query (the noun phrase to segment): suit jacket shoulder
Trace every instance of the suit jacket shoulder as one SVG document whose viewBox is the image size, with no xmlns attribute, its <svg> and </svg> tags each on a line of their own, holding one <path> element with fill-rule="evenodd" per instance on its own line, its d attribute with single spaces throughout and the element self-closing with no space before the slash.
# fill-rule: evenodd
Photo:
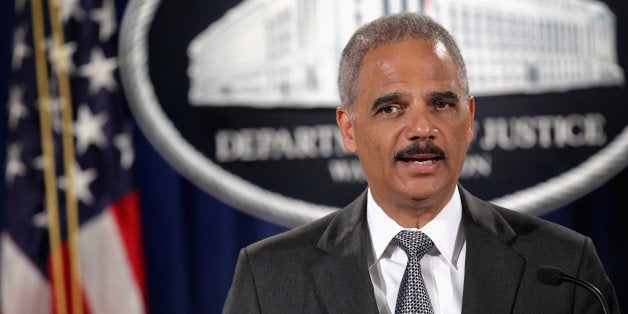
<svg viewBox="0 0 628 314">
<path fill-rule="evenodd" d="M 228 313 L 316 313 L 327 312 L 350 313 L 373 313 L 377 310 L 367 266 L 364 245 L 365 228 L 363 216 L 365 211 L 365 193 L 345 208 L 313 222 L 253 244 L 241 251 L 236 268 L 236 273 L 223 312 Z"/>
<path fill-rule="evenodd" d="M 463 311 L 470 313 L 482 312 L 489 313 L 523 312 L 556 313 L 590 312 L 601 311 L 594 296 L 583 289 L 566 283 L 558 287 L 543 285 L 535 278 L 539 266 L 552 266 L 561 268 L 565 273 L 589 281 L 601 289 L 606 296 L 612 312 L 619 312 L 615 293 L 601 263 L 590 238 L 562 226 L 539 218 L 500 207 L 478 199 L 465 190 L 461 188 L 461 195 L 463 199 L 463 220 L 465 225 L 467 241 L 467 257 L 465 269 L 465 281 L 463 297 Z"/>
</svg>

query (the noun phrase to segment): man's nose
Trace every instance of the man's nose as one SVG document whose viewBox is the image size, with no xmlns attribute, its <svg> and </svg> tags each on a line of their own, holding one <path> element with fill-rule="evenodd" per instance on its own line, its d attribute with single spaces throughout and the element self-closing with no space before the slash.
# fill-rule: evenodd
<svg viewBox="0 0 628 314">
<path fill-rule="evenodd" d="M 407 114 L 408 119 L 404 131 L 404 135 L 407 140 L 412 141 L 421 140 L 434 139 L 438 136 L 439 132 L 438 128 L 432 123 L 432 119 L 429 114 L 427 108 L 415 108 L 408 116 Z"/>
</svg>

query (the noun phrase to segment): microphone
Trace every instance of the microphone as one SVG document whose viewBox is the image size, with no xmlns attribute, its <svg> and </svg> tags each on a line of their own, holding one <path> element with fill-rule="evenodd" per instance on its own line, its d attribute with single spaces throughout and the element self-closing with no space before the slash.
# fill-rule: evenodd
<svg viewBox="0 0 628 314">
<path fill-rule="evenodd" d="M 549 266 L 540 266 L 537 271 L 537 280 L 542 283 L 548 285 L 557 286 L 561 285 L 564 281 L 575 283 L 575 284 L 585 288 L 591 292 L 596 296 L 602 307 L 604 314 L 608 314 L 609 311 L 606 305 L 605 299 L 603 295 L 599 289 L 592 284 L 586 281 L 578 279 L 578 278 L 564 274 L 560 268 Z"/>
</svg>

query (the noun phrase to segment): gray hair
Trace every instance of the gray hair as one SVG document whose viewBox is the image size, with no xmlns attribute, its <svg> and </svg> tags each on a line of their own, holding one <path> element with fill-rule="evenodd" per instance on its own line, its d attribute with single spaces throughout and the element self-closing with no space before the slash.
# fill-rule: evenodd
<svg viewBox="0 0 628 314">
<path fill-rule="evenodd" d="M 441 42 L 452 57 L 458 69 L 459 83 L 464 93 L 468 96 L 469 90 L 465 64 L 459 49 L 450 33 L 443 27 L 434 21 L 428 16 L 416 13 L 399 13 L 381 17 L 359 28 L 352 36 L 342 52 L 339 69 L 338 82 L 341 104 L 346 108 L 351 109 L 356 100 L 358 91 L 357 83 L 361 68 L 362 61 L 367 53 L 381 46 L 398 43 L 410 38 L 429 41 L 434 43 Z"/>
</svg>

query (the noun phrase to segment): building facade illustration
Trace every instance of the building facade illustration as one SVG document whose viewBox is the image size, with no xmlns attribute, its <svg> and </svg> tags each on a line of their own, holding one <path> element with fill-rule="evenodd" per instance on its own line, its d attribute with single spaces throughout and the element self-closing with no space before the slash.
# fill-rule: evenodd
<svg viewBox="0 0 628 314">
<path fill-rule="evenodd" d="M 603 86 L 620 85 L 624 83 L 624 74 L 617 62 L 616 47 L 616 22 L 613 13 L 601 2 L 589 0 L 490 0 L 484 1 L 448 0 L 245 0 L 212 24 L 195 38 L 188 48 L 190 85 L 189 96 L 190 103 L 197 106 L 242 106 L 260 108 L 290 108 L 337 107 L 339 103 L 336 81 L 339 59 L 342 49 L 353 32 L 362 25 L 382 15 L 399 12 L 422 12 L 432 17 L 451 32 L 460 46 L 466 63 L 472 96 L 485 96 L 505 94 L 537 93 Z"/>
</svg>

